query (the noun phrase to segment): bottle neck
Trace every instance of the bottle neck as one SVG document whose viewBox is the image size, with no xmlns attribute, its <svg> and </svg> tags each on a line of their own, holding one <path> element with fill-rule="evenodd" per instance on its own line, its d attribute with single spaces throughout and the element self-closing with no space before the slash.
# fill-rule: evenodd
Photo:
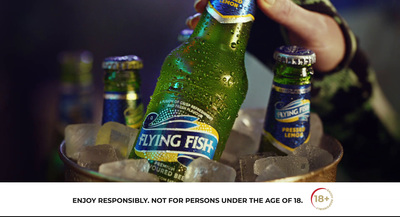
<svg viewBox="0 0 400 217">
<path fill-rule="evenodd" d="M 134 91 L 138 91 L 140 87 L 140 81 L 139 74 L 138 70 L 105 70 L 104 83 L 104 91 L 114 91 L 119 92 Z"/>
<path fill-rule="evenodd" d="M 302 85 L 311 84 L 311 81 L 313 73 L 312 64 L 299 66 L 295 65 L 291 65 L 278 62 L 274 66 L 273 70 L 274 74 L 274 82 L 276 82 L 280 84 L 295 85 Z"/>
<path fill-rule="evenodd" d="M 247 20 L 244 22 L 240 19 L 226 23 L 222 21 L 218 21 L 215 17 L 216 15 L 219 16 L 217 12 L 213 12 L 213 7 L 209 4 L 206 9 L 203 13 L 200 19 L 189 40 L 190 41 L 196 41 L 202 44 L 212 44 L 216 47 L 219 52 L 224 52 L 234 53 L 237 55 L 242 55 L 244 56 L 250 33 L 251 28 L 253 21 L 251 20 Z"/>
<path fill-rule="evenodd" d="M 93 79 L 91 70 L 92 68 L 92 63 L 79 62 L 75 62 L 71 61 L 72 62 L 63 63 L 61 69 L 61 73 L 60 80 L 62 84 L 69 85 L 84 86 L 88 86 L 92 85 Z"/>
</svg>

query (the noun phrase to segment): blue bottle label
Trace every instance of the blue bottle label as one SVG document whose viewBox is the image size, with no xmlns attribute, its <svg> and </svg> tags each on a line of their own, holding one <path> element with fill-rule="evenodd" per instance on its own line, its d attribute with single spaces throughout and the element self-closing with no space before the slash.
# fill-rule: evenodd
<svg viewBox="0 0 400 217">
<path fill-rule="evenodd" d="M 254 0 L 210 0 L 207 5 L 206 10 L 217 20 L 221 23 L 243 23 L 251 21 L 254 21 L 255 5 Z"/>
<path fill-rule="evenodd" d="M 93 87 L 91 86 L 86 87 L 82 87 L 75 85 L 69 85 L 63 84 L 61 87 L 61 92 L 59 106 L 59 112 L 60 110 L 59 116 L 61 124 L 64 127 L 69 124 L 86 123 L 93 121 Z"/>
<path fill-rule="evenodd" d="M 276 147 L 280 150 L 286 153 L 290 153 L 297 147 L 307 142 L 308 142 L 310 134 L 309 120 L 310 114 L 310 97 L 311 85 L 284 85 L 274 82 L 273 85 L 269 101 L 265 125 L 264 126 L 264 133 L 268 140 Z"/>
<path fill-rule="evenodd" d="M 103 116 L 102 123 L 110 122 L 111 121 L 116 122 L 135 128 L 139 128 L 143 119 L 143 115 L 144 111 L 142 103 L 138 93 L 134 91 L 130 91 L 126 92 L 105 92 L 104 95 Z"/>
<path fill-rule="evenodd" d="M 185 114 L 178 114 L 181 112 L 162 111 L 159 113 L 153 112 L 147 115 L 142 125 L 142 127 L 135 146 L 135 153 L 138 157 L 161 162 L 178 162 L 186 167 L 195 159 L 199 157 L 203 157 L 209 159 L 213 159 L 219 139 L 219 134 L 213 127 L 200 121 L 199 118 L 193 115 Z M 181 103 L 177 105 L 187 105 L 184 110 L 188 110 L 194 106 Z"/>
</svg>

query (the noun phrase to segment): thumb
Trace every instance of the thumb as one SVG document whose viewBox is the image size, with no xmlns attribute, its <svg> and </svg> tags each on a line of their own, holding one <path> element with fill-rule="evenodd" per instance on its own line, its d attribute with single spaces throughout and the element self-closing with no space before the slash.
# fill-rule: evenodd
<svg viewBox="0 0 400 217">
<path fill-rule="evenodd" d="M 292 2 L 292 0 L 257 0 L 260 10 L 271 19 L 284 26 L 290 31 L 294 33 L 298 36 L 304 39 L 314 40 L 313 33 L 316 29 L 321 28 L 326 28 L 325 21 L 321 14 L 307 10 Z"/>
<path fill-rule="evenodd" d="M 292 2 L 292 0 L 257 0 L 258 6 L 263 13 L 271 19 L 285 27 L 288 32 L 288 36 L 291 43 L 311 49 L 317 54 L 318 61 L 314 66 L 315 69 L 322 72 L 326 72 L 334 69 L 340 62 L 343 58 L 345 53 L 345 41 L 341 29 L 334 19 L 326 15 L 307 10 Z"/>
</svg>

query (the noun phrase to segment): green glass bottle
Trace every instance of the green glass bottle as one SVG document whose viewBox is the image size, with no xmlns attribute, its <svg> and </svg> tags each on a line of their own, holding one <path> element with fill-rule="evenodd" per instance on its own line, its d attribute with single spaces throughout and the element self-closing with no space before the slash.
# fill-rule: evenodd
<svg viewBox="0 0 400 217">
<path fill-rule="evenodd" d="M 94 86 L 92 70 L 93 62 L 93 56 L 91 52 L 87 51 L 65 51 L 59 55 L 59 60 L 61 64 L 60 89 L 59 114 L 59 130 L 63 133 L 66 126 L 70 124 L 89 123 L 93 121 L 93 106 Z"/>
<path fill-rule="evenodd" d="M 139 128 L 143 120 L 144 110 L 141 100 L 140 88 L 141 82 L 139 72 L 139 70 L 143 68 L 143 63 L 141 59 L 134 55 L 129 55 L 125 56 L 120 56 L 108 57 L 104 59 L 102 66 L 104 70 L 104 100 L 103 109 L 102 124 L 111 121 L 121 123 L 133 128 Z"/>
<path fill-rule="evenodd" d="M 94 86 L 92 70 L 93 62 L 93 56 L 91 52 L 86 50 L 62 51 L 58 56 L 60 67 L 60 71 L 58 97 L 58 104 L 57 115 L 55 122 L 54 132 L 49 137 L 53 144 L 50 156 L 49 157 L 46 177 L 48 181 L 64 181 L 64 165 L 59 156 L 58 149 L 61 143 L 64 139 L 64 135 L 65 127 L 70 124 L 74 124 L 89 123 L 93 122 L 94 116 Z"/>
<path fill-rule="evenodd" d="M 310 114 L 311 81 L 313 73 L 312 65 L 316 60 L 316 56 L 314 52 L 308 49 L 296 46 L 281 46 L 275 51 L 274 56 L 276 63 L 273 68 L 274 76 L 273 83 L 266 114 L 263 132 L 260 145 L 259 152 L 266 152 L 271 151 L 275 152 L 279 155 L 285 155 L 290 153 L 296 148 L 305 143 L 307 143 L 310 137 L 310 124 L 309 120 Z"/>
<path fill-rule="evenodd" d="M 172 51 L 166 58 L 162 66 L 160 75 L 148 107 L 142 127 L 130 156 L 132 158 L 147 158 L 151 165 L 150 171 L 158 175 L 162 181 L 182 181 L 188 164 L 197 157 L 204 157 L 210 159 L 218 160 L 223 152 L 225 144 L 247 92 L 247 78 L 244 63 L 244 55 L 254 17 L 255 4 L 253 0 L 244 0 L 231 5 L 218 0 L 210 0 L 197 25 L 189 39 Z"/>
</svg>

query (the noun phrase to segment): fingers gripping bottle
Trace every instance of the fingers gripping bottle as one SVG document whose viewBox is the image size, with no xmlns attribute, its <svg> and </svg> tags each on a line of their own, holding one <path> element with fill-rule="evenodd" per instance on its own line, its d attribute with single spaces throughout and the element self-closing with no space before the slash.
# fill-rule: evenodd
<svg viewBox="0 0 400 217">
<path fill-rule="evenodd" d="M 264 125 L 264 131 L 261 139 L 260 152 L 273 151 L 280 155 L 285 155 L 291 153 L 294 149 L 303 144 L 308 142 L 310 135 L 310 104 L 311 80 L 313 73 L 312 64 L 316 63 L 316 56 L 314 52 L 310 50 L 296 46 L 281 46 L 275 51 L 274 56 L 276 63 L 273 68 L 274 76 L 272 88 L 267 109 L 266 117 Z"/>
<path fill-rule="evenodd" d="M 190 38 L 175 49 L 167 56 L 162 66 L 160 75 L 153 94 L 147 109 L 142 127 L 130 156 L 132 158 L 147 158 L 151 165 L 150 171 L 158 175 L 161 181 L 182 181 L 188 164 L 194 159 L 200 157 L 217 160 L 220 158 L 236 117 L 247 92 L 247 78 L 244 63 L 244 56 L 251 28 L 254 18 L 255 5 L 254 0 L 236 0 L 230 1 L 210 0 Z"/>
</svg>

